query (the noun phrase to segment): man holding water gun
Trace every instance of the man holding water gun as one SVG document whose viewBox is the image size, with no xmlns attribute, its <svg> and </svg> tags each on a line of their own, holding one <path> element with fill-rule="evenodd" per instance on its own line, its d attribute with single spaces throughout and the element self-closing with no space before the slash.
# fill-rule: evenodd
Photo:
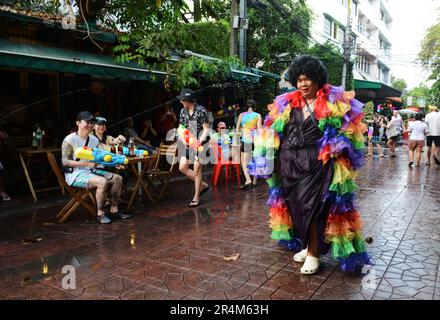
<svg viewBox="0 0 440 320">
<path fill-rule="evenodd" d="M 194 91 L 187 89 L 183 89 L 177 97 L 183 106 L 180 113 L 180 124 L 178 132 L 179 140 L 179 170 L 189 178 L 195 182 L 195 193 L 192 201 L 190 202 L 189 207 L 196 207 L 199 205 L 200 197 L 209 190 L 208 184 L 202 180 L 202 165 L 206 163 L 207 157 L 209 127 L 208 114 L 206 109 L 196 103 L 195 95 Z M 195 168 L 192 170 L 188 167 L 193 163 Z"/>
<path fill-rule="evenodd" d="M 75 187 L 92 189 L 96 188 L 97 218 L 100 223 L 106 224 L 111 222 L 110 218 L 105 214 L 104 209 L 105 199 L 107 188 L 110 187 L 111 201 L 110 214 L 112 218 L 126 219 L 131 217 L 118 210 L 118 204 L 120 197 L 122 185 L 122 176 L 102 170 L 98 168 L 99 164 L 95 162 L 86 160 L 81 160 L 75 157 L 75 151 L 80 148 L 98 148 L 99 140 L 91 134 L 95 120 L 92 114 L 88 111 L 80 111 L 76 117 L 76 124 L 78 128 L 77 132 L 71 133 L 63 140 L 62 147 L 62 163 L 64 168 L 66 181 L 68 185 Z"/>
</svg>

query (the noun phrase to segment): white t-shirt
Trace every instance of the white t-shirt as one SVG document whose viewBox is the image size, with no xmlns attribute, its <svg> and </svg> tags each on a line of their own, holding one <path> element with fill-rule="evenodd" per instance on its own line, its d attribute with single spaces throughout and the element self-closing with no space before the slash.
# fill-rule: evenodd
<svg viewBox="0 0 440 320">
<path fill-rule="evenodd" d="M 428 136 L 440 136 L 440 112 L 429 112 L 425 117 L 425 122 L 427 123 L 429 130 Z"/>
<path fill-rule="evenodd" d="M 63 144 L 67 142 L 72 148 L 71 152 L 73 153 L 77 148 L 81 148 L 85 146 L 86 139 L 81 138 L 76 132 L 70 134 L 64 139 Z M 70 186 L 81 171 L 90 171 L 90 168 L 86 167 L 74 167 L 72 173 L 65 173 L 65 179 L 68 185 Z M 94 135 L 89 135 L 89 141 L 87 146 L 91 148 L 98 148 L 99 141 Z M 89 162 L 86 160 L 78 160 L 84 162 Z M 75 160 L 74 158 L 70 160 Z"/>
<path fill-rule="evenodd" d="M 413 121 L 409 123 L 408 131 L 411 133 L 409 139 L 412 140 L 420 140 L 424 141 L 425 139 L 425 135 L 428 131 L 428 127 L 427 124 L 421 121 L 417 120 L 418 121 Z"/>
</svg>

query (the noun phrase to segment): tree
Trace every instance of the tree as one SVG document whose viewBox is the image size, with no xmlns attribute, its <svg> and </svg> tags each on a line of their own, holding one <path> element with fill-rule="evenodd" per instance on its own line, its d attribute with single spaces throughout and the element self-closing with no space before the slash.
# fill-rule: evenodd
<svg viewBox="0 0 440 320">
<path fill-rule="evenodd" d="M 366 103 L 363 108 L 363 111 L 365 115 L 365 121 L 367 121 L 367 122 L 372 120 L 374 115 L 374 103 L 371 101 L 370 101 Z"/>
<path fill-rule="evenodd" d="M 428 102 L 430 95 L 430 89 L 425 85 L 422 84 L 410 90 L 403 97 L 406 102 L 409 96 L 413 97 L 412 98 L 412 102 L 411 105 L 416 106 L 420 106 L 423 99 L 426 102 Z"/>
<path fill-rule="evenodd" d="M 344 60 L 343 55 L 339 48 L 332 43 L 328 42 L 322 45 L 317 44 L 306 51 L 310 54 L 316 56 L 323 62 L 327 69 L 329 77 L 329 83 L 340 86 L 342 82 L 342 72 Z M 350 63 L 347 71 L 346 90 L 351 90 L 353 87 L 353 63 Z"/>
<path fill-rule="evenodd" d="M 398 78 L 397 78 L 392 75 L 391 78 L 391 87 L 392 87 L 402 92 L 406 91 L 407 85 L 404 79 Z"/>
<path fill-rule="evenodd" d="M 427 67 L 433 69 L 430 79 L 436 79 L 440 73 L 440 21 L 438 23 L 430 27 L 427 31 L 426 35 L 422 41 L 421 50 L 419 53 L 419 58 L 423 64 Z"/>
<path fill-rule="evenodd" d="M 248 12 L 249 24 L 249 28 L 247 32 L 247 64 L 254 67 L 259 66 L 263 69 L 273 72 L 278 73 L 284 68 L 279 63 L 280 59 L 278 56 L 283 53 L 287 53 L 286 56 L 293 57 L 298 54 L 306 51 L 308 47 L 310 34 L 311 10 L 299 1 L 293 0 L 279 0 L 277 1 L 267 1 L 267 8 L 263 10 L 255 6 L 249 7 Z"/>
<path fill-rule="evenodd" d="M 440 106 L 440 21 L 428 29 L 426 34 L 422 42 L 421 48 L 422 48 L 419 54 L 419 58 L 426 67 L 432 70 L 431 74 L 429 78 L 430 79 L 436 80 L 431 87 L 431 88 L 427 93 L 427 103 L 430 104 Z"/>
</svg>

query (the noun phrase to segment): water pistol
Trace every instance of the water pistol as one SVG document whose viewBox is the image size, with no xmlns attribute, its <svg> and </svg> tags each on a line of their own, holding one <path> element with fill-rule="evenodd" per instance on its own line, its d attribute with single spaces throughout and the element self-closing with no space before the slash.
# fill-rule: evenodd
<svg viewBox="0 0 440 320">
<path fill-rule="evenodd" d="M 150 154 L 149 153 L 147 150 L 143 150 L 135 148 L 134 151 L 135 158 L 136 157 L 146 157 Z M 129 148 L 124 146 L 123 147 L 123 155 L 128 156 L 129 156 Z"/>
<path fill-rule="evenodd" d="M 195 136 L 191 133 L 189 129 L 187 129 L 184 125 L 180 125 L 177 131 L 180 138 L 191 148 L 196 151 L 201 152 L 203 151 L 203 147 L 202 145 Z"/>
<path fill-rule="evenodd" d="M 86 160 L 99 164 L 109 166 L 124 165 L 128 164 L 128 159 L 123 155 L 117 155 L 106 150 L 94 148 L 89 148 L 85 146 L 75 150 L 75 156 L 77 159 Z"/>
</svg>

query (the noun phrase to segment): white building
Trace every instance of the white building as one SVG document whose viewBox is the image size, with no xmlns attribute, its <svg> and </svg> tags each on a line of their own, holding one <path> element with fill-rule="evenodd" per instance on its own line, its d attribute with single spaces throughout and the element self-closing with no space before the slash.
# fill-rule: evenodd
<svg viewBox="0 0 440 320">
<path fill-rule="evenodd" d="M 393 19 L 389 7 L 389 0 L 351 0 L 351 30 L 355 37 L 355 44 L 352 48 L 352 58 L 355 58 L 354 75 L 354 80 L 373 82 L 389 85 L 390 81 L 390 69 L 392 44 L 390 34 Z M 347 19 L 348 8 L 348 0 L 307 0 L 307 3 L 314 12 L 314 19 L 312 27 L 312 38 L 319 43 L 323 43 L 329 40 L 342 48 Z"/>
</svg>

